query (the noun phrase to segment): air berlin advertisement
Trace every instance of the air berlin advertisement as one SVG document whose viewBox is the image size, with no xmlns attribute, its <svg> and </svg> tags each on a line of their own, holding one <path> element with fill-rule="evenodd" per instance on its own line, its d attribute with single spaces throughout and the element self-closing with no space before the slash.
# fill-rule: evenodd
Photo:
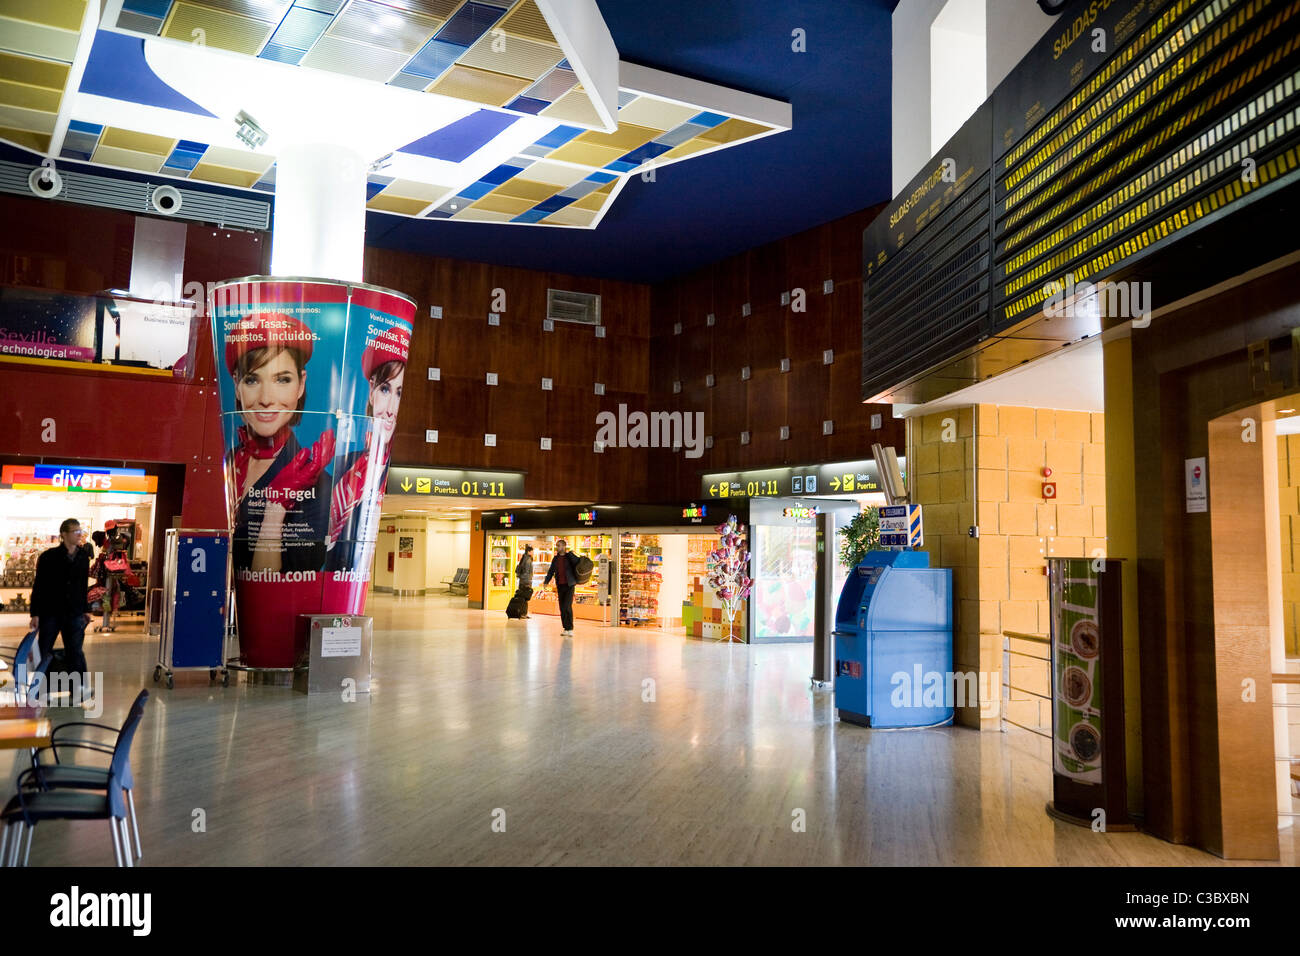
<svg viewBox="0 0 1300 956">
<path fill-rule="evenodd" d="M 362 284 L 255 277 L 220 284 L 213 288 L 211 308 L 226 449 L 225 464 L 241 657 L 246 667 L 287 668 L 295 665 L 295 637 L 298 614 L 361 614 L 364 607 L 414 318 L 415 302 L 397 293 Z"/>
</svg>

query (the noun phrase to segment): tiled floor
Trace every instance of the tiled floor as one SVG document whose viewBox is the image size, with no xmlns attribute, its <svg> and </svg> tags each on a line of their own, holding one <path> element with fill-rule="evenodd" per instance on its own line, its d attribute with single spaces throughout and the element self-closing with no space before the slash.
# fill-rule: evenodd
<svg viewBox="0 0 1300 956">
<path fill-rule="evenodd" d="M 372 597 L 376 636 L 374 693 L 353 704 L 266 686 L 180 686 L 154 694 L 136 743 L 137 802 L 145 846 L 144 864 L 930 864 L 1221 864 L 1214 856 L 1137 833 L 1103 834 L 1051 821 L 1044 812 L 1051 775 L 1038 737 L 977 733 L 966 729 L 875 732 L 835 721 L 830 699 L 808 687 L 809 646 L 730 646 L 579 622 L 574 639 L 563 640 L 554 617 L 507 623 L 504 614 L 465 610 L 464 599 Z M 106 674 L 104 721 L 118 723 L 138 688 L 151 684 L 156 640 L 121 630 L 111 637 L 90 636 L 88 659 Z M 31 864 L 112 863 L 107 824 L 49 823 L 36 832 Z M 1283 838 L 1283 863 L 1295 864 L 1295 836 Z M 17 635 L 16 621 L 0 630 L 0 644 Z"/>
</svg>

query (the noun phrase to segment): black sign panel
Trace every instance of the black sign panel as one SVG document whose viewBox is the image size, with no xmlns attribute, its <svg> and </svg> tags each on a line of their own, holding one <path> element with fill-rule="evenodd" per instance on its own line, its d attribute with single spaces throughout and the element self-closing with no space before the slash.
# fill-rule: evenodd
<svg viewBox="0 0 1300 956">
<path fill-rule="evenodd" d="M 883 492 L 875 462 L 867 460 L 795 467 L 784 467 L 729 473 L 710 473 L 702 477 L 701 497 L 708 500 L 827 495 L 856 495 Z"/>
<path fill-rule="evenodd" d="M 447 497 L 517 498 L 524 496 L 524 473 L 473 469 L 443 469 L 392 465 L 389 470 L 386 493 L 391 494 L 397 493 L 438 498 Z"/>
</svg>

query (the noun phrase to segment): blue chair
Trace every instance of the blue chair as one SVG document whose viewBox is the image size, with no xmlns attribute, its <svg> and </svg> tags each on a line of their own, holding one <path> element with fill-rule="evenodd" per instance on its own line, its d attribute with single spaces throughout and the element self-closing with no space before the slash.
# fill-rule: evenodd
<svg viewBox="0 0 1300 956">
<path fill-rule="evenodd" d="M 141 856 L 138 830 L 131 791 L 133 784 L 130 766 L 130 749 L 149 696 L 148 690 L 142 690 L 135 700 L 121 729 L 85 722 L 72 722 L 56 728 L 51 745 L 40 752 L 53 751 L 56 761 L 53 765 L 41 763 L 37 756 L 33 766 L 23 771 L 18 780 L 19 790 L 0 813 L 0 826 L 4 827 L 0 845 L 0 864 L 17 865 L 25 828 L 28 836 L 22 864 L 27 864 L 35 825 L 48 819 L 87 820 L 107 819 L 110 823 L 117 866 L 133 866 L 130 834 L 127 821 L 128 812 L 134 826 L 136 858 Z M 58 764 L 58 750 L 63 747 L 85 749 L 112 755 L 107 769 Z M 93 741 L 59 739 L 60 732 L 72 727 L 91 727 L 102 730 L 116 730 L 117 738 L 113 746 Z M 10 830 L 17 830 L 10 849 Z"/>
<path fill-rule="evenodd" d="M 37 646 L 38 630 L 32 630 L 26 634 L 17 647 L 5 647 L 14 652 L 10 665 L 10 669 L 15 683 L 14 691 L 16 704 L 21 706 L 27 703 L 30 692 L 35 686 L 35 673 L 47 673 L 49 665 L 49 658 L 44 659 L 34 669 L 31 664 Z"/>
</svg>

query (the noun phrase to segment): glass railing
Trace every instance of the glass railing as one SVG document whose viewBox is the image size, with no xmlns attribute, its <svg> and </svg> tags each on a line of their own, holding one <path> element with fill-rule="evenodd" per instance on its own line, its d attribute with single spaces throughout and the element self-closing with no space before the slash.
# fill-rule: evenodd
<svg viewBox="0 0 1300 956">
<path fill-rule="evenodd" d="M 193 302 L 161 302 L 134 297 L 116 290 L 90 295 L 0 285 L 0 361 L 60 367 L 92 367 L 114 371 L 188 379 L 192 376 L 199 307 Z"/>
</svg>

